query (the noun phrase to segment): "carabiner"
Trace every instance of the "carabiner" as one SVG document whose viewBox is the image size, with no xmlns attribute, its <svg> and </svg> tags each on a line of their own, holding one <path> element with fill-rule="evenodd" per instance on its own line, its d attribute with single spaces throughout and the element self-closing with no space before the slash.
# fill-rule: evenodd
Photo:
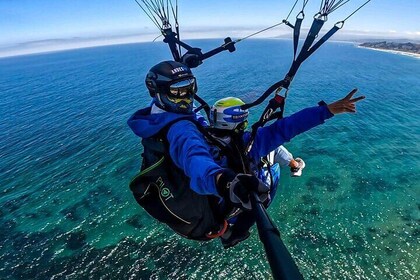
<svg viewBox="0 0 420 280">
<path fill-rule="evenodd" d="M 302 19 L 302 21 L 305 17 L 304 11 L 303 10 L 301 11 L 297 14 L 296 19 Z M 302 16 L 303 17 L 299 18 L 300 14 Z"/>
<path fill-rule="evenodd" d="M 326 13 L 322 14 L 321 12 L 319 12 L 314 15 L 314 19 L 321 20 L 324 22 L 326 22 L 328 19 L 328 14 L 324 14 Z"/>
<path fill-rule="evenodd" d="M 335 26 L 336 27 L 339 29 L 343 28 L 345 21 L 340 21 L 336 23 Z"/>
</svg>

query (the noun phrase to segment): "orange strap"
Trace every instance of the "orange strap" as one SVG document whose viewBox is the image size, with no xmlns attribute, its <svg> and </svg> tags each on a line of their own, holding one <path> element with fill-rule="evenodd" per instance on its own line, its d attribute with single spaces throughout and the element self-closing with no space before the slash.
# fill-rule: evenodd
<svg viewBox="0 0 420 280">
<path fill-rule="evenodd" d="M 226 231 L 228 227 L 228 223 L 225 219 L 224 222 L 222 229 L 215 233 L 214 234 L 211 232 L 207 234 L 206 235 L 207 238 L 212 239 L 222 236 Z"/>
</svg>

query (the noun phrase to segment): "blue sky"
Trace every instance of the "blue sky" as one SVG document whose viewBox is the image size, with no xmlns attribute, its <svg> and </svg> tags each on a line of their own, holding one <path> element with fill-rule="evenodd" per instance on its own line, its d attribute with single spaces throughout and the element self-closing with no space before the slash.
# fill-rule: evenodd
<svg viewBox="0 0 420 280">
<path fill-rule="evenodd" d="M 138 34 L 148 34 L 152 37 L 159 34 L 158 30 L 142 12 L 133 0 L 0 0 L 0 46 L 6 46 L 24 42 L 57 39 L 71 39 L 75 37 L 90 38 L 97 38 Z M 189 0 L 179 0 L 180 22 L 182 30 L 186 32 L 193 31 L 195 37 L 221 37 L 243 35 L 237 32 L 243 29 L 245 35 L 254 30 L 277 23 L 286 16 L 295 0 L 211 0 L 207 1 Z M 383 37 L 406 38 L 415 38 L 420 39 L 420 0 L 373 0 L 346 23 L 345 28 L 346 32 L 373 34 L 378 34 Z M 351 0 L 348 4 L 331 16 L 329 26 L 343 18 L 365 0 Z M 321 0 L 310 0 L 307 9 L 308 17 L 313 15 Z"/>
</svg>

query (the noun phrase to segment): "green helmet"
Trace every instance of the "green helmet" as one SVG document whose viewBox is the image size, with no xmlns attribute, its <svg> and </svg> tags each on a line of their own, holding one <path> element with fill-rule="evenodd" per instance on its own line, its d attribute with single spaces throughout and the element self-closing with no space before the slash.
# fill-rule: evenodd
<svg viewBox="0 0 420 280">
<path fill-rule="evenodd" d="M 219 100 L 212 106 L 210 114 L 211 122 L 212 126 L 217 129 L 227 130 L 244 129 L 246 128 L 248 115 L 249 114 L 248 109 L 244 110 L 239 107 L 245 104 L 241 99 L 234 97 L 228 97 Z"/>
</svg>

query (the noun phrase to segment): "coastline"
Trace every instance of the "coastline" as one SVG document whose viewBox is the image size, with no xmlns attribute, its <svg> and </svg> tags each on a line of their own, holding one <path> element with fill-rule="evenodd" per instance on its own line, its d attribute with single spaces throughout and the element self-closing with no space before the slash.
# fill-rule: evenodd
<svg viewBox="0 0 420 280">
<path fill-rule="evenodd" d="M 358 45 L 357 47 L 367 49 L 378 51 L 386 52 L 389 53 L 401 55 L 413 57 L 419 59 L 420 59 L 420 54 L 413 53 L 400 51 L 392 50 L 383 49 L 368 47 L 366 47 Z"/>
</svg>

